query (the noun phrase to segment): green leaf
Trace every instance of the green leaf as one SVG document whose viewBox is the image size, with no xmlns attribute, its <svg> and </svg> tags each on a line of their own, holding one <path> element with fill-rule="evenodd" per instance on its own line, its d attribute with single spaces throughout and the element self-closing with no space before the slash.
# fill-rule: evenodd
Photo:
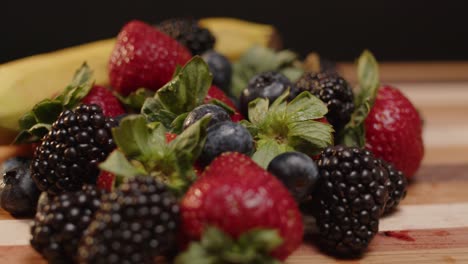
<svg viewBox="0 0 468 264">
<path fill-rule="evenodd" d="M 112 134 L 117 146 L 122 150 L 125 155 L 131 158 L 136 158 L 145 160 L 150 158 L 153 156 L 154 150 L 153 152 L 154 146 L 153 145 L 157 144 L 154 137 L 152 137 L 153 141 L 150 145 L 150 132 L 148 127 L 146 121 L 145 117 L 141 115 L 131 115 L 126 117 L 121 121 L 119 126 L 112 129 Z"/>
<path fill-rule="evenodd" d="M 58 98 L 62 98 L 62 104 L 66 107 L 64 108 L 70 109 L 77 105 L 90 91 L 94 83 L 93 76 L 93 72 L 85 62 L 76 72 L 69 86 L 65 90 Z"/>
<path fill-rule="evenodd" d="M 185 120 L 189 113 L 184 113 L 182 114 L 181 114 L 174 119 L 170 126 L 172 128 L 171 132 L 174 133 L 178 134 L 182 133 L 183 129 L 183 125 Z"/>
<path fill-rule="evenodd" d="M 49 124 L 43 123 L 39 123 L 34 125 L 27 131 L 33 135 L 38 136 L 47 134 L 50 129 L 51 129 L 51 125 Z"/>
<path fill-rule="evenodd" d="M 72 81 L 71 84 L 66 87 L 63 92 L 54 99 L 45 99 L 36 104 L 31 111 L 27 112 L 19 121 L 19 126 L 21 130 L 14 142 L 16 144 L 37 142 L 45 135 L 46 135 L 51 127 L 51 124 L 57 120 L 61 112 L 65 109 L 72 109 L 83 98 L 88 94 L 93 85 L 92 79 L 92 72 L 85 62 L 76 72 Z"/>
<path fill-rule="evenodd" d="M 270 107 L 273 112 L 282 111 L 286 105 L 287 101 L 288 98 L 290 93 L 290 89 L 287 89 L 284 93 L 277 98 L 271 105 Z"/>
<path fill-rule="evenodd" d="M 167 129 L 170 129 L 174 119 L 176 119 L 177 115 L 164 108 L 164 107 L 160 102 L 159 100 L 152 98 L 147 98 L 144 103 L 141 109 L 141 113 L 145 116 L 149 123 L 150 122 L 159 122 L 163 124 Z"/>
<path fill-rule="evenodd" d="M 309 92 L 305 91 L 300 94 L 293 99 L 287 106 L 287 117 L 289 121 L 295 122 L 309 120 L 317 119 L 323 117 L 328 111 L 327 107 L 321 100 L 314 96 Z"/>
<path fill-rule="evenodd" d="M 252 124 L 258 124 L 262 123 L 265 119 L 269 108 L 269 100 L 264 98 L 258 98 L 250 102 L 249 101 L 248 111 L 249 119 Z"/>
<path fill-rule="evenodd" d="M 160 101 L 164 108 L 177 115 L 193 110 L 197 106 L 202 104 L 207 94 L 213 78 L 211 74 L 208 66 L 201 57 L 195 56 L 181 69 L 178 75 L 156 92 L 155 99 Z"/>
<path fill-rule="evenodd" d="M 289 131 L 288 136 L 288 140 L 290 145 L 294 147 L 294 149 L 304 152 L 308 154 L 316 154 L 323 149 L 328 146 L 333 145 L 333 137 L 332 135 L 333 129 L 330 125 L 315 121 L 311 120 L 306 120 L 308 121 L 296 122 L 288 124 Z"/>
<path fill-rule="evenodd" d="M 358 75 L 359 86 L 361 90 L 358 97 L 358 106 L 368 101 L 369 105 L 373 105 L 379 86 L 379 71 L 378 64 L 375 58 L 369 50 L 365 50 L 359 58 L 357 63 Z"/>
<path fill-rule="evenodd" d="M 178 158 L 179 162 L 187 162 L 191 166 L 196 159 L 197 159 L 201 152 L 205 143 L 208 123 L 210 122 L 211 116 L 207 115 L 202 118 L 186 129 L 168 145 Z"/>
<path fill-rule="evenodd" d="M 260 129 L 259 127 L 246 120 L 241 120 L 239 123 L 245 127 L 250 133 L 254 138 L 258 137 L 258 136 Z"/>
<path fill-rule="evenodd" d="M 32 112 L 36 118 L 36 119 L 38 123 L 42 123 L 51 124 L 56 121 L 58 117 L 63 110 L 63 107 L 60 101 L 56 100 L 54 100 L 46 99 L 38 103 L 33 107 Z"/>
<path fill-rule="evenodd" d="M 286 75 L 290 80 L 294 82 L 301 76 L 304 71 L 298 60 L 298 55 L 288 50 L 285 50 L 277 52 L 268 48 L 258 46 L 254 46 L 245 52 L 236 63 L 233 64 L 233 72 L 231 84 L 231 95 L 238 98 L 244 89 L 246 88 L 249 81 L 254 75 L 267 71 L 279 71 Z"/>
<path fill-rule="evenodd" d="M 134 177 L 140 175 L 147 175 L 147 172 L 141 169 L 134 166 L 130 163 L 122 152 L 118 150 L 114 150 L 107 158 L 105 161 L 99 164 L 99 168 L 105 171 L 107 171 L 116 175 L 118 183 L 123 182 L 123 178 L 127 178 Z"/>
<path fill-rule="evenodd" d="M 238 240 L 234 240 L 218 228 L 214 227 L 207 227 L 204 231 L 200 242 L 192 242 L 187 250 L 175 258 L 175 264 L 201 263 L 226 264 L 224 263 L 237 264 L 278 264 L 282 262 L 270 256 L 270 252 L 275 249 L 284 242 L 277 231 L 269 229 L 254 229 L 247 232 L 240 236 Z"/>
<path fill-rule="evenodd" d="M 115 94 L 122 104 L 136 111 L 141 111 L 146 99 L 154 96 L 155 92 L 144 88 L 140 88 L 135 91 L 131 93 L 127 96 L 125 97 L 117 93 Z"/>
<path fill-rule="evenodd" d="M 235 110 L 231 107 L 225 103 L 217 99 L 212 99 L 208 102 L 211 104 L 213 104 L 219 106 L 225 110 L 229 115 L 231 115 L 235 113 Z"/>
<path fill-rule="evenodd" d="M 287 144 L 283 143 L 279 143 L 274 139 L 269 138 L 260 139 L 257 143 L 257 151 L 253 154 L 252 159 L 260 166 L 266 169 L 272 159 L 281 154 L 285 152 L 291 151 L 295 150 Z"/>
<path fill-rule="evenodd" d="M 240 244 L 244 244 L 247 246 L 254 247 L 258 250 L 264 252 L 270 252 L 283 244 L 283 240 L 277 230 L 271 229 L 253 229 L 241 235 L 238 240 Z"/>
<path fill-rule="evenodd" d="M 349 146 L 353 146 L 364 147 L 365 143 L 365 135 L 364 122 L 374 103 L 380 85 L 379 80 L 379 70 L 377 62 L 371 52 L 365 50 L 359 58 L 357 64 L 358 73 L 359 91 L 355 98 L 355 109 L 351 116 L 350 122 L 346 125 L 341 134 L 336 136 L 340 143 Z"/>
<path fill-rule="evenodd" d="M 364 123 L 361 123 L 361 124 L 352 128 L 348 128 L 344 131 L 347 132 L 344 134 L 341 143 L 347 146 L 355 146 L 364 147 L 365 145 L 365 130 Z"/>
<path fill-rule="evenodd" d="M 234 241 L 233 242 L 232 238 L 218 228 L 209 226 L 204 230 L 203 235 L 201 239 L 201 244 L 206 248 L 210 250 L 222 250 L 224 246 L 225 247 L 230 247 L 232 246 Z"/>
<path fill-rule="evenodd" d="M 26 130 L 21 130 L 15 138 L 13 142 L 15 144 L 31 143 L 36 142 L 40 140 L 40 138 L 36 137 Z"/>
<path fill-rule="evenodd" d="M 193 169 L 193 165 L 195 161 L 199 156 L 202 150 L 206 140 L 207 130 L 207 126 L 211 118 L 208 114 L 190 126 L 186 129 L 172 141 L 169 144 L 169 151 L 175 155 L 177 162 L 177 174 L 173 175 L 172 182 L 176 182 L 179 186 L 173 188 L 177 189 L 181 189 L 182 193 L 194 179 Z"/>
<path fill-rule="evenodd" d="M 31 127 L 37 123 L 36 117 L 32 111 L 25 113 L 19 120 L 19 128 L 22 130 L 27 130 Z"/>
</svg>

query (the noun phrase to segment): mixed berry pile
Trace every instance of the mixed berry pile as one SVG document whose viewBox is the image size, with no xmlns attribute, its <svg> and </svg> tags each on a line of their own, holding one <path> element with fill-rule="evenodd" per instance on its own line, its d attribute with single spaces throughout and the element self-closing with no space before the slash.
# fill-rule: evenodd
<svg viewBox="0 0 468 264">
<path fill-rule="evenodd" d="M 34 149 L 32 159 L 14 158 L 5 163 L 1 206 L 15 216 L 35 216 L 31 231 L 31 246 L 51 263 L 281 263 L 302 244 L 306 230 L 315 230 L 313 242 L 326 253 L 341 257 L 357 257 L 363 254 L 379 230 L 379 218 L 395 210 L 406 194 L 407 182 L 417 171 L 423 156 L 422 121 L 416 109 L 406 97 L 394 87 L 379 85 L 378 64 L 370 52 L 365 51 L 357 61 L 358 78 L 356 89 L 332 68 L 319 72 L 307 72 L 297 61 L 285 70 L 284 63 L 273 63 L 265 70 L 255 63 L 278 62 L 285 56 L 273 51 L 259 51 L 258 47 L 234 64 L 213 49 L 216 40 L 210 32 L 191 19 L 173 19 L 154 25 L 133 20 L 125 25 L 119 34 L 108 64 L 110 87 L 95 86 L 91 69 L 85 64 L 78 69 L 71 83 L 57 96 L 40 102 L 19 121 L 22 130 L 16 139 L 16 144 L 31 144 Z M 316 228 L 306 228 L 304 218 L 313 217 Z"/>
</svg>

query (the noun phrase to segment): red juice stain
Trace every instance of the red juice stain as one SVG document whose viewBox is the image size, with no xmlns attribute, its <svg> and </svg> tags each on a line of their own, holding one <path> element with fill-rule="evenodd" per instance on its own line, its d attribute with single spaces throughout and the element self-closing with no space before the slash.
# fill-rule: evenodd
<svg viewBox="0 0 468 264">
<path fill-rule="evenodd" d="M 434 232 L 434 235 L 439 236 L 446 236 L 450 234 L 449 232 L 444 230 L 442 230 Z"/>
<path fill-rule="evenodd" d="M 409 231 L 405 230 L 401 231 L 385 231 L 384 234 L 385 236 L 394 238 L 405 241 L 409 241 L 412 242 L 416 240 L 412 237 L 408 235 Z"/>
</svg>

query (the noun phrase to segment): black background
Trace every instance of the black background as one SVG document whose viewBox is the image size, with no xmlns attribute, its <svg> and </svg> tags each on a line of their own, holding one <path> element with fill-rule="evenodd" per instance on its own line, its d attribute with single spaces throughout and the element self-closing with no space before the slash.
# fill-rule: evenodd
<svg viewBox="0 0 468 264">
<path fill-rule="evenodd" d="M 0 62 L 100 39 L 115 36 L 124 23 L 135 18 L 150 22 L 155 22 L 175 16 L 191 16 L 196 18 L 210 16 L 231 16 L 275 25 L 283 36 L 286 47 L 296 50 L 303 55 L 310 51 L 317 51 L 325 57 L 335 60 L 353 60 L 365 48 L 371 49 L 379 60 L 468 60 L 468 10 L 464 1 L 422 1 L 418 0 L 396 1 L 371 0 L 361 1 L 324 1 L 265 1 L 245 0 L 187 1 L 176 0 L 166 1 L 157 0 L 113 1 L 55 1 L 3 0 L 0 4 Z"/>
</svg>

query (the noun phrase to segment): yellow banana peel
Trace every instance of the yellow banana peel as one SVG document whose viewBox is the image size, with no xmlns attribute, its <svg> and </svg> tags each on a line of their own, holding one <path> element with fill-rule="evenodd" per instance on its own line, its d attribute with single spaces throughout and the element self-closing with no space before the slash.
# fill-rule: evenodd
<svg viewBox="0 0 468 264">
<path fill-rule="evenodd" d="M 270 25 L 251 22 L 234 18 L 216 17 L 211 18 L 204 18 L 199 21 L 200 25 L 210 30 L 216 39 L 215 50 L 226 56 L 231 60 L 236 60 L 252 46 L 262 46 L 277 49 L 281 49 L 281 41 L 276 29 Z"/>
<path fill-rule="evenodd" d="M 108 85 L 107 63 L 115 41 L 114 39 L 107 39 L 48 53 L 33 56 L 21 59 L 0 65 L 0 141 L 2 144 L 11 139 L 18 127 L 18 119 L 38 102 L 43 99 L 51 97 L 64 89 L 70 82 L 75 71 L 86 61 L 94 72 L 94 76 L 97 84 Z"/>
</svg>

